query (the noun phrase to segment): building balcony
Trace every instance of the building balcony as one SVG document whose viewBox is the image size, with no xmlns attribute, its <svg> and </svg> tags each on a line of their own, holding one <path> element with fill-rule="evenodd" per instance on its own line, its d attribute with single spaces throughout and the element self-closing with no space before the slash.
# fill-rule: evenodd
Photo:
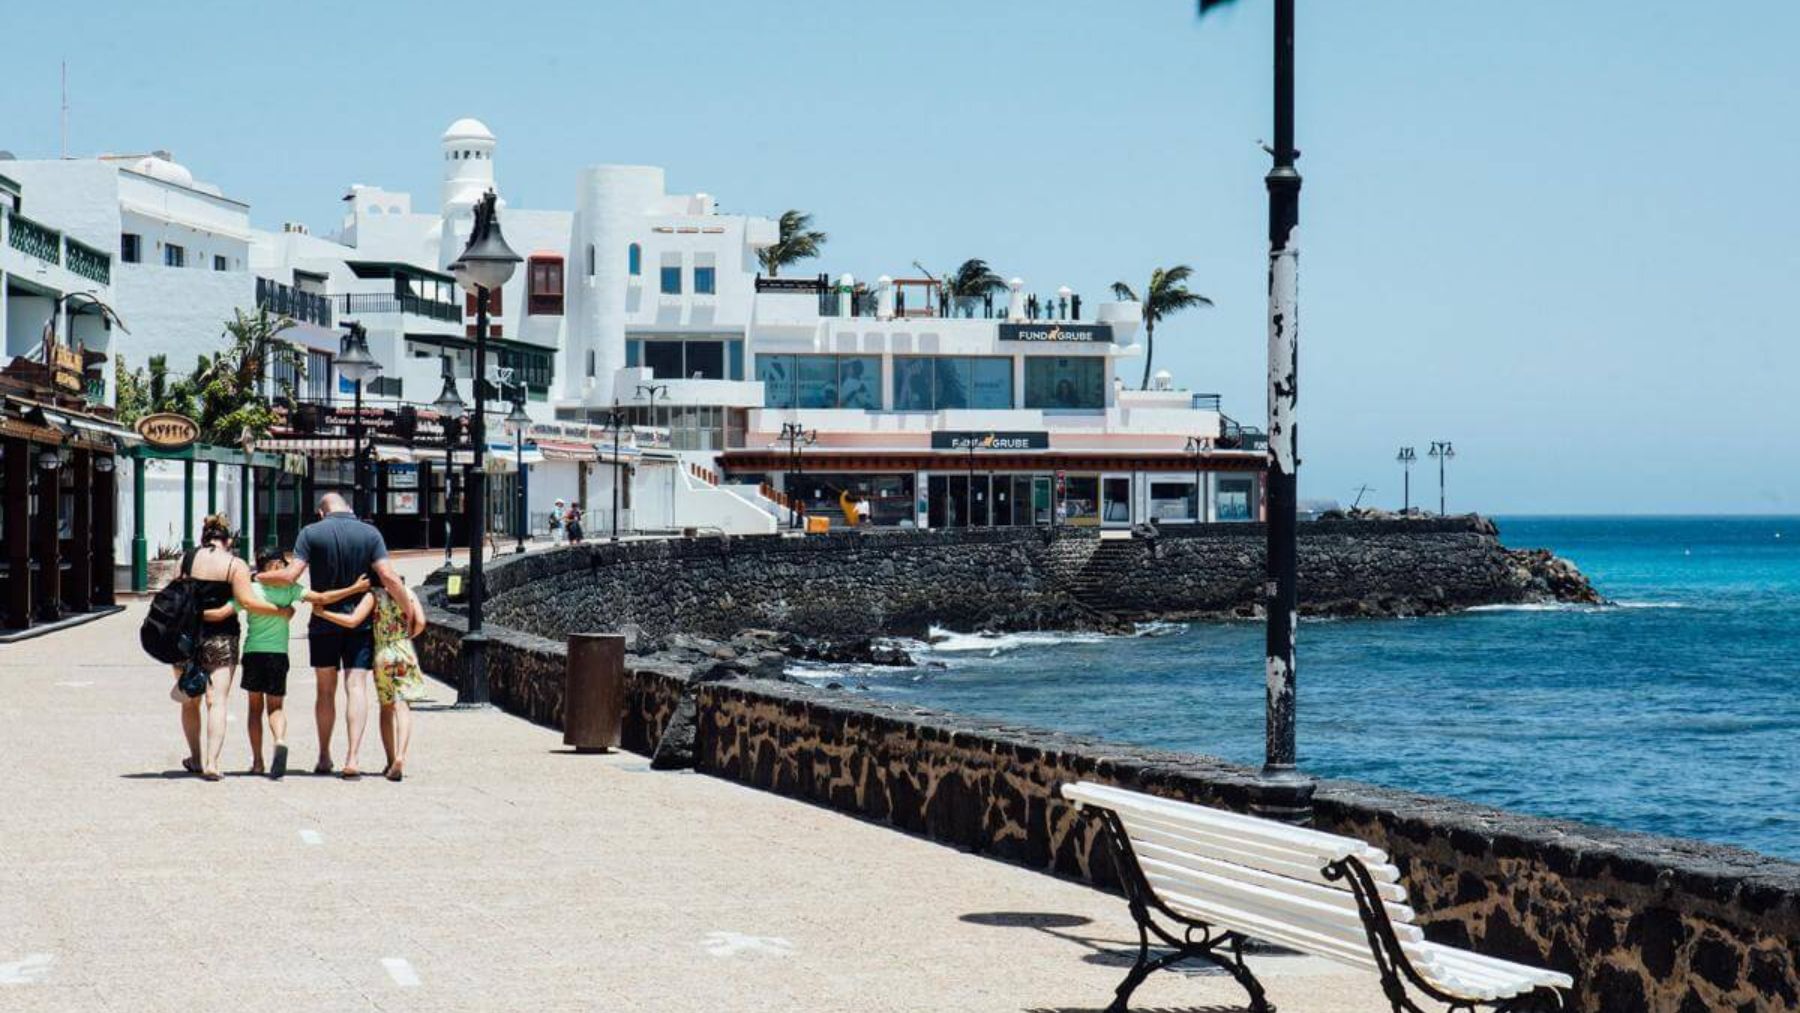
<svg viewBox="0 0 1800 1013">
<path fill-rule="evenodd" d="M 288 317 L 298 322 L 309 323 L 328 328 L 332 326 L 333 310 L 331 297 L 321 294 L 305 292 L 259 276 L 256 280 L 256 306 L 275 314 Z"/>
<path fill-rule="evenodd" d="M 77 275 L 104 286 L 110 286 L 111 256 L 72 239 L 65 239 L 66 259 L 67 269 Z"/>
<path fill-rule="evenodd" d="M 340 318 L 369 314 L 408 314 L 453 324 L 461 324 L 463 320 L 463 308 L 458 304 L 427 299 L 417 296 L 386 293 L 347 293 L 329 297 L 333 309 Z"/>
<path fill-rule="evenodd" d="M 53 265 L 60 265 L 62 261 L 62 234 L 17 213 L 8 214 L 8 244 L 13 248 L 27 255 Z"/>
</svg>

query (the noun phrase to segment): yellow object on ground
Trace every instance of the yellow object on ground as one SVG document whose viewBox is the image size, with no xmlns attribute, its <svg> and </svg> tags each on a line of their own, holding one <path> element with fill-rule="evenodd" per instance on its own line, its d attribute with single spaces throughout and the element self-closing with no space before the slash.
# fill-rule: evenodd
<svg viewBox="0 0 1800 1013">
<path fill-rule="evenodd" d="M 830 525 L 829 519 L 825 517 L 809 516 L 805 518 L 805 529 L 806 533 L 825 533 L 829 531 Z"/>
</svg>

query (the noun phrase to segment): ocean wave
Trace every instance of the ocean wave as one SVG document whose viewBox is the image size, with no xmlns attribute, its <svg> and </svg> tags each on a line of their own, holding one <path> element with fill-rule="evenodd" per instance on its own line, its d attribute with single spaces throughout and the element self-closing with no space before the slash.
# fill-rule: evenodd
<svg viewBox="0 0 1800 1013">
<path fill-rule="evenodd" d="M 1105 633 L 1037 631 L 1010 633 L 962 633 L 932 626 L 929 634 L 929 642 L 921 646 L 925 652 L 936 654 L 963 654 L 976 653 L 994 656 L 1023 648 L 1058 646 L 1071 644 L 1100 643 L 1111 638 Z"/>
</svg>

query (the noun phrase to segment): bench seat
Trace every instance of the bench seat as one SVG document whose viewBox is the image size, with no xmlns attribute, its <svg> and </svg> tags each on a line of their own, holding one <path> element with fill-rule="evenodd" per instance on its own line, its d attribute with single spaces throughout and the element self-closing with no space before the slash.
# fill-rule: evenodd
<svg viewBox="0 0 1800 1013">
<path fill-rule="evenodd" d="M 1255 938 L 1378 973 L 1396 1010 L 1409 1010 L 1402 981 L 1457 1010 L 1484 1004 L 1498 1009 L 1559 1008 L 1559 994 L 1574 984 L 1568 975 L 1476 954 L 1426 940 L 1396 867 L 1385 852 L 1357 839 L 1089 782 L 1063 785 L 1061 794 L 1080 808 L 1096 810 L 1104 821 L 1140 930 L 1140 963 L 1127 978 L 1112 1009 L 1123 1010 L 1130 993 L 1149 971 L 1187 955 L 1204 957 L 1225 966 L 1252 994 L 1252 1010 L 1268 1008 L 1238 949 L 1245 938 Z M 1178 951 L 1153 961 L 1149 958 L 1151 934 Z M 1151 918 L 1152 910 L 1176 921 L 1181 935 L 1161 931 Z M 1208 930 L 1196 943 L 1189 928 Z M 1231 961 L 1219 955 L 1223 947 L 1231 948 Z"/>
</svg>

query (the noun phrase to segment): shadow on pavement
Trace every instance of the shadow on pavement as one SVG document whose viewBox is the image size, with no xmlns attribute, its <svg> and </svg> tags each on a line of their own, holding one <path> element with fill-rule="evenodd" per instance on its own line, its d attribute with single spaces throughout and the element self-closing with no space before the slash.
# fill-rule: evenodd
<svg viewBox="0 0 1800 1013">
<path fill-rule="evenodd" d="M 1070 930 L 1091 924 L 1091 919 L 1082 916 L 1051 912 L 976 912 L 962 915 L 959 920 L 967 923 L 992 927 L 1029 929 L 1083 947 L 1089 951 L 1080 959 L 1094 965 L 1124 969 L 1132 967 L 1137 962 L 1138 950 L 1136 942 L 1128 939 L 1109 939 Z M 1167 969 L 1167 973 L 1190 977 L 1209 977 L 1227 974 L 1222 968 L 1209 964 L 1197 962 L 1180 964 Z M 1152 947 L 1152 955 L 1166 952 L 1166 948 Z"/>
</svg>

